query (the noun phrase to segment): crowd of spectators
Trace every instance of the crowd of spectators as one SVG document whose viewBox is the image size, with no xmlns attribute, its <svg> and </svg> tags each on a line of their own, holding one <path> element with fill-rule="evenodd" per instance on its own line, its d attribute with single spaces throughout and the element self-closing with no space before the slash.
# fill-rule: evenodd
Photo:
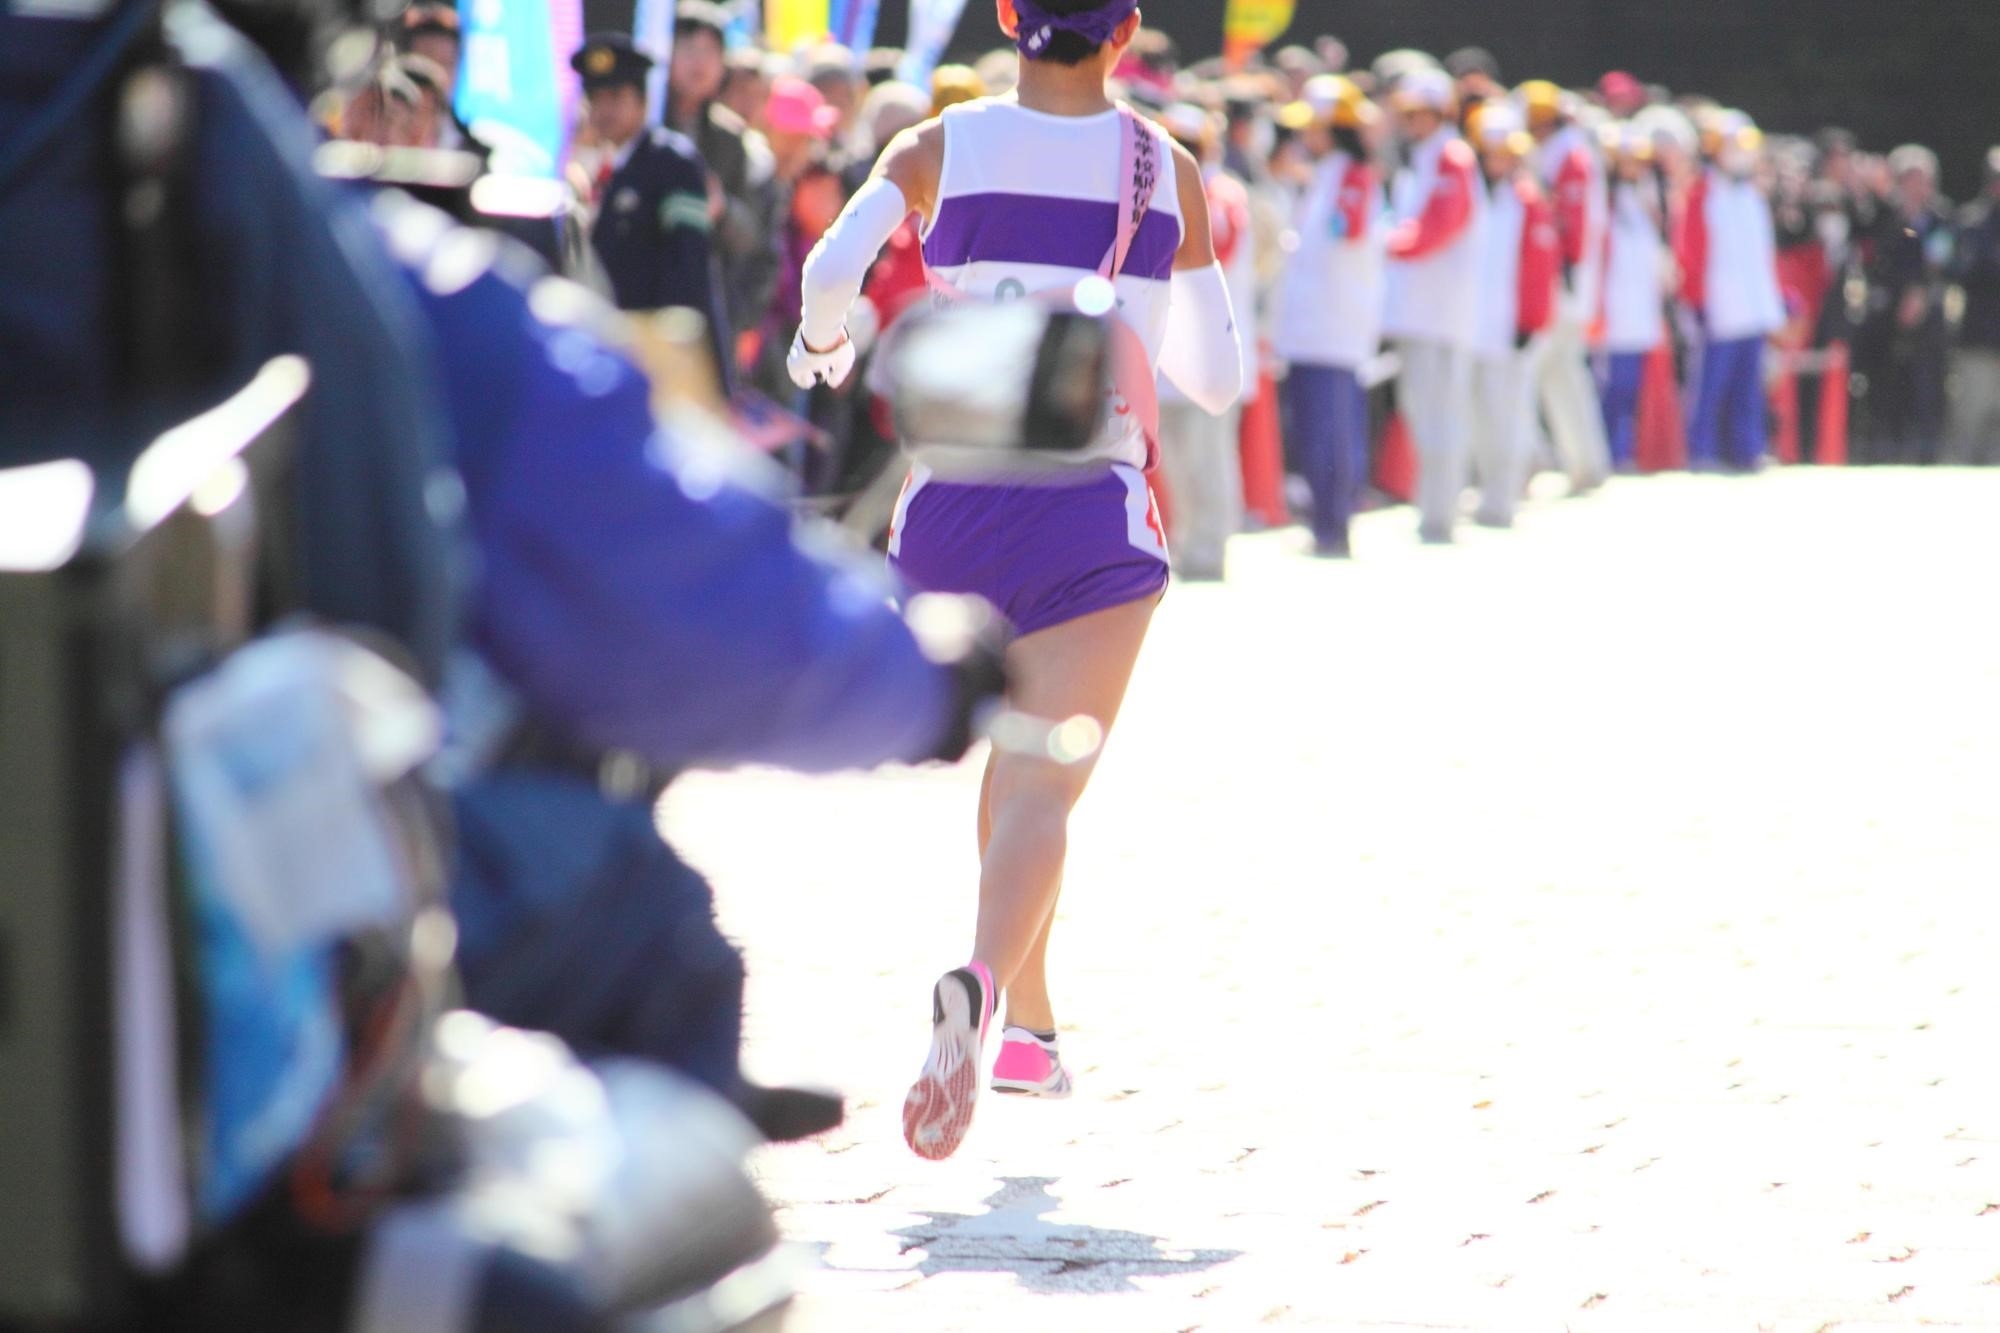
<svg viewBox="0 0 2000 1333">
<path fill-rule="evenodd" d="M 1806 134 L 1749 134 L 1750 178 L 1768 206 L 1784 320 L 1766 339 L 1761 373 L 1798 403 L 1781 456 L 1827 462 L 1827 424 L 1845 418 L 1845 459 L 1859 463 L 2000 463 L 2000 147 L 1986 158 L 1980 195 L 1961 208 L 1941 195 L 1937 157 L 1919 144 L 1872 152 L 1841 128 Z M 799 316 L 803 259 L 894 135 L 959 100 L 1008 94 L 1016 71 L 1012 48 L 935 69 L 921 87 L 897 79 L 903 53 L 820 44 L 781 53 L 733 43 L 731 13 L 707 0 L 680 0 L 669 67 L 666 124 L 693 145 L 708 176 L 707 242 L 720 296 L 714 309 L 726 379 L 760 393 L 813 426 L 816 446 L 793 455 L 803 487 L 822 493 L 853 489 L 887 457 L 888 419 L 857 376 L 846 389 L 799 393 L 784 376 L 783 355 Z M 1391 51 L 1363 67 L 1333 38 L 1283 48 L 1234 71 L 1215 59 L 1188 61 L 1165 34 L 1143 29 L 1121 67 L 1125 99 L 1157 119 L 1235 189 L 1212 190 L 1224 256 L 1247 327 L 1261 335 L 1262 392 L 1274 394 L 1291 369 L 1272 349 L 1289 256 L 1298 250 L 1311 187 L 1310 122 L 1299 112 L 1339 96 L 1372 108 L 1365 123 L 1350 125 L 1376 207 L 1393 226 L 1395 192 L 1413 157 L 1408 122 L 1386 110 L 1414 71 L 1440 70 L 1455 94 L 1445 112 L 1478 152 L 1481 107 L 1525 105 L 1490 54 L 1470 47 L 1439 59 L 1414 51 Z M 1661 250 L 1660 321 L 1686 403 L 1669 415 L 1691 419 L 1701 320 L 1685 303 L 1685 211 L 1718 125 L 1750 125 L 1709 100 L 1614 71 L 1592 86 L 1560 91 L 1559 124 L 1580 129 L 1602 187 L 1643 178 Z M 398 51 L 330 120 L 342 137 L 421 146 L 476 146 L 450 109 L 458 51 L 449 9 L 417 5 L 404 17 Z M 888 248 L 864 295 L 876 329 L 890 324 L 924 291 L 919 239 L 909 227 Z M 1589 316 L 1582 348 L 1613 411 L 1621 410 L 1602 317 Z M 1395 412 L 1393 366 L 1369 396 L 1372 459 L 1360 480 L 1379 472 L 1384 425 Z M 569 179 L 585 212 L 595 204 L 590 121 L 580 116 Z M 1558 402 L 1546 398 L 1534 424 L 1538 465 L 1563 464 Z M 1302 473 L 1297 420 L 1283 422 L 1285 472 Z M 1617 448 L 1619 424 L 1608 424 L 1616 467 L 1661 465 Z M 1816 411 L 1830 374 L 1847 412 Z M 1305 485 L 1294 477 L 1290 507 L 1305 510 Z M 1278 517 L 1252 503 L 1251 521 Z M 1566 294 L 1576 254 L 1562 265 Z M 1544 179 L 1555 205 L 1563 184 Z M 1357 504 L 1382 498 L 1360 486 Z"/>
</svg>

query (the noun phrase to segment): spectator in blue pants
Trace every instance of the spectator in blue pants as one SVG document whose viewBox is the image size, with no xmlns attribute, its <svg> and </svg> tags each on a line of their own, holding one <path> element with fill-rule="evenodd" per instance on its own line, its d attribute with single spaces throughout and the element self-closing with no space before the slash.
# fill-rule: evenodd
<svg viewBox="0 0 2000 1333">
<path fill-rule="evenodd" d="M 1315 552 L 1336 558 L 1349 554 L 1349 520 L 1367 472 L 1367 394 L 1358 381 L 1358 369 L 1376 354 L 1380 338 L 1385 277 L 1386 205 L 1361 133 L 1381 119 L 1378 110 L 1351 81 L 1331 75 L 1309 79 L 1301 99 L 1285 107 L 1280 120 L 1299 137 L 1280 167 L 1299 184 L 1293 223 L 1298 239 L 1280 283 L 1273 341 L 1276 354 L 1289 365 L 1284 392 L 1289 439 L 1312 491 Z"/>
<path fill-rule="evenodd" d="M 1312 527 L 1316 552 L 1330 557 L 1349 554 L 1349 523 L 1366 470 L 1367 426 L 1367 398 L 1354 370 L 1336 366 L 1295 364 L 1289 372 L 1284 386 L 1295 428 L 1299 460 L 1312 491 Z"/>
<path fill-rule="evenodd" d="M 1784 308 L 1776 279 L 1774 222 L 1769 202 L 1753 178 L 1763 141 L 1761 133 L 1741 112 L 1716 112 L 1703 119 L 1700 142 L 1705 164 L 1689 192 L 1678 242 L 1684 307 L 1701 333 L 1700 359 L 1694 374 L 1694 405 L 1689 424 L 1689 466 L 1700 469 L 1722 464 L 1745 470 L 1759 466 L 1765 450 L 1762 356 L 1765 340 L 1784 324 Z"/>
<path fill-rule="evenodd" d="M 1623 473 L 1635 468 L 1637 411 L 1647 353 L 1610 352 L 1606 357 L 1607 369 L 1601 392 L 1603 408 L 1614 470 Z"/>
<path fill-rule="evenodd" d="M 1688 430 L 1690 467 L 1698 469 L 1721 465 L 1740 470 L 1754 469 L 1764 456 L 1766 444 L 1762 366 L 1764 339 L 1760 336 L 1710 342 L 1702 348 L 1694 377 L 1694 407 Z"/>
<path fill-rule="evenodd" d="M 1667 289 L 1666 239 L 1661 214 L 1662 183 L 1650 131 L 1630 125 L 1621 132 L 1612 154 L 1603 318 L 1604 372 L 1600 392 L 1614 471 L 1634 471 L 1638 404 L 1647 359 L 1665 340 L 1664 300 Z"/>
</svg>

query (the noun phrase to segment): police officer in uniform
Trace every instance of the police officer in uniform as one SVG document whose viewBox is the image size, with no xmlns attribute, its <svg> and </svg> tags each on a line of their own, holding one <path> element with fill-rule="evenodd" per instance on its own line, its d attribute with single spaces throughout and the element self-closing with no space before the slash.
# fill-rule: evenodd
<svg viewBox="0 0 2000 1333">
<path fill-rule="evenodd" d="M 728 327 L 721 308 L 710 240 L 713 217 L 707 171 L 692 141 L 669 129 L 646 125 L 646 80 L 655 62 L 620 33 L 592 35 L 571 59 L 587 98 L 589 119 L 606 153 L 594 184 L 595 221 L 589 234 L 618 308 L 629 311 L 650 311 L 678 305 L 695 309 L 707 315 L 723 384 L 731 383 L 731 358 L 725 354 L 720 332 Z"/>
</svg>

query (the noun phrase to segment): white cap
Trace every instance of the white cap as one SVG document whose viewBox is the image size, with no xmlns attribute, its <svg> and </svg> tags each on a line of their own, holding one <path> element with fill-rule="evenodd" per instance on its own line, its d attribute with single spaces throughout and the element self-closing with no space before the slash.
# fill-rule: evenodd
<svg viewBox="0 0 2000 1333">
<path fill-rule="evenodd" d="M 1330 118 L 1341 99 L 1343 81 L 1338 75 L 1322 74 L 1309 78 L 1302 87 L 1300 99 L 1310 108 L 1318 120 L 1324 121 Z"/>
<path fill-rule="evenodd" d="M 1443 114 L 1449 112 L 1455 104 L 1456 94 L 1454 83 L 1449 74 L 1441 68 L 1428 67 L 1410 70 L 1398 81 L 1393 97 L 1398 106 L 1405 109 L 1424 108 Z"/>
<path fill-rule="evenodd" d="M 1387 85 L 1394 85 L 1412 71 L 1421 68 L 1442 68 L 1441 63 L 1428 53 L 1409 48 L 1402 48 L 1385 53 L 1377 58 L 1373 64 L 1373 71 L 1378 79 Z"/>
<path fill-rule="evenodd" d="M 1480 104 L 1476 123 L 1479 143 L 1483 147 L 1505 147 L 1513 135 L 1526 132 L 1525 120 L 1519 109 L 1510 102 L 1497 100 Z"/>
<path fill-rule="evenodd" d="M 1192 103 L 1180 102 L 1168 105 L 1160 114 L 1159 121 L 1173 137 L 1184 141 L 1203 142 L 1213 130 L 1213 124 L 1207 112 Z"/>
<path fill-rule="evenodd" d="M 1641 109 L 1633 119 L 1632 124 L 1635 128 L 1651 136 L 1656 149 L 1670 143 L 1684 152 L 1692 153 L 1697 147 L 1697 132 L 1687 116 L 1677 108 L 1666 105 L 1654 104 Z"/>
<path fill-rule="evenodd" d="M 1729 109 L 1722 112 L 1718 119 L 1717 127 L 1727 138 L 1734 138 L 1747 130 L 1756 129 L 1755 123 L 1747 113 L 1737 109 Z"/>
<path fill-rule="evenodd" d="M 1903 144 L 1888 154 L 1887 165 L 1891 175 L 1898 178 L 1911 171 L 1920 171 L 1935 181 L 1939 174 L 1939 165 L 1937 157 L 1929 148 L 1916 144 Z"/>
</svg>

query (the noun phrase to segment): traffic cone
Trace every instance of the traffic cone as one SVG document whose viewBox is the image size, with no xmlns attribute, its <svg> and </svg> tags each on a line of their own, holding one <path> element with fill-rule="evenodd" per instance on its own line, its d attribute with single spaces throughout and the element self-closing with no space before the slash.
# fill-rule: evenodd
<svg viewBox="0 0 2000 1333">
<path fill-rule="evenodd" d="M 1848 461 L 1849 373 L 1848 345 L 1844 342 L 1834 342 L 1827 347 L 1828 365 L 1821 379 L 1820 399 L 1817 405 L 1819 425 L 1816 463 L 1823 466 L 1844 466 Z"/>
<path fill-rule="evenodd" d="M 1401 413 L 1391 413 L 1385 421 L 1376 457 L 1374 483 L 1376 489 L 1400 502 L 1410 502 L 1414 496 L 1417 472 L 1416 451 Z"/>
<path fill-rule="evenodd" d="M 1268 372 L 1259 371 L 1255 395 L 1245 405 L 1239 428 L 1239 453 L 1245 511 L 1270 529 L 1284 526 L 1291 521 L 1284 497 L 1284 466 L 1276 381 Z"/>
<path fill-rule="evenodd" d="M 1686 464 L 1686 442 L 1680 393 L 1671 348 L 1664 343 L 1649 353 L 1643 369 L 1637 416 L 1635 448 L 1635 462 L 1640 471 L 1648 473 L 1684 468 Z"/>
</svg>

